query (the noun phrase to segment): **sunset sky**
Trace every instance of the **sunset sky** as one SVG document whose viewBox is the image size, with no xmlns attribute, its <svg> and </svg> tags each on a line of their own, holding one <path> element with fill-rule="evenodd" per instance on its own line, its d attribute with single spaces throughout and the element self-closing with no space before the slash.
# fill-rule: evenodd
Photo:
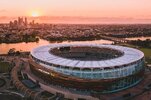
<svg viewBox="0 0 151 100">
<path fill-rule="evenodd" d="M 113 20 L 122 21 L 120 20 L 132 21 L 132 20 L 137 22 L 138 21 L 151 22 L 151 0 L 0 0 L 0 17 L 6 16 L 7 17 L 27 16 L 61 16 L 67 16 L 78 17 L 95 18 L 99 18 L 107 20 Z"/>
</svg>

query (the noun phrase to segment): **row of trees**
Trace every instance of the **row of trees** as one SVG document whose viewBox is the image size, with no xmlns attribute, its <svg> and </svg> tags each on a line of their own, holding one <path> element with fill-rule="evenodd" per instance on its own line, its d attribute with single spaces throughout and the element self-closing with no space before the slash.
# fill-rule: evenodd
<svg viewBox="0 0 151 100">
<path fill-rule="evenodd" d="M 31 42 L 38 42 L 39 40 L 39 38 L 34 34 L 20 34 L 22 35 L 18 34 L 20 35 L 16 34 L 7 34 L 2 38 L 0 38 L 0 43 L 13 43 L 26 42 L 26 43 Z"/>
<path fill-rule="evenodd" d="M 13 48 L 9 50 L 8 53 L 9 56 L 20 55 L 20 51 L 16 51 L 16 50 L 17 49 Z"/>
<path fill-rule="evenodd" d="M 150 48 L 151 48 L 151 40 L 149 39 L 143 40 L 137 39 L 139 40 L 132 40 L 128 42 L 131 44 L 136 45 L 141 47 Z"/>
</svg>

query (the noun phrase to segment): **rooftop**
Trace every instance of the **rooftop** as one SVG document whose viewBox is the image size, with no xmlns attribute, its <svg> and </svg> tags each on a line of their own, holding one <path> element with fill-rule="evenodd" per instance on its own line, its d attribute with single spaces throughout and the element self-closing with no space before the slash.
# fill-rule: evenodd
<svg viewBox="0 0 151 100">
<path fill-rule="evenodd" d="M 31 55 L 36 58 L 45 62 L 46 62 L 57 65 L 67 66 L 72 67 L 89 68 L 98 68 L 111 67 L 123 65 L 127 64 L 132 63 L 139 60 L 144 57 L 144 54 L 140 51 L 139 50 L 127 47 L 112 45 L 93 44 L 51 44 L 49 45 L 41 46 L 36 48 L 31 51 Z M 49 51 L 55 48 L 66 47 L 70 47 L 68 46 L 73 47 L 81 47 L 85 46 L 88 47 L 103 48 L 107 48 L 123 52 L 123 55 L 119 57 L 116 57 L 112 59 L 100 60 L 85 60 L 71 59 L 64 57 L 62 57 L 55 55 Z"/>
</svg>

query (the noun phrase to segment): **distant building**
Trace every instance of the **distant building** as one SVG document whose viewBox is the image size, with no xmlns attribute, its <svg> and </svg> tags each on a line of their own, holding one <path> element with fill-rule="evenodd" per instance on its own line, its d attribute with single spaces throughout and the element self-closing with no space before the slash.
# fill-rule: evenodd
<svg viewBox="0 0 151 100">
<path fill-rule="evenodd" d="M 13 27 L 13 22 L 11 21 L 10 20 L 9 27 Z"/>
<path fill-rule="evenodd" d="M 35 23 L 34 19 L 33 21 L 32 19 L 32 25 L 36 24 Z"/>
<path fill-rule="evenodd" d="M 27 27 L 28 24 L 27 17 L 25 17 L 25 26 Z"/>
<path fill-rule="evenodd" d="M 18 21 L 16 20 L 14 20 L 14 24 L 13 25 L 14 27 L 18 26 Z"/>
<path fill-rule="evenodd" d="M 28 23 L 28 21 L 27 17 L 23 18 L 24 17 L 18 17 L 18 20 L 10 21 L 9 26 L 10 28 L 15 29 L 22 29 L 30 27 L 33 28 L 39 25 L 38 24 L 37 22 L 36 25 L 34 20 L 32 20 L 32 21 Z"/>
<path fill-rule="evenodd" d="M 18 17 L 18 20 L 10 21 L 9 26 L 10 28 L 14 29 L 18 28 L 16 29 L 23 29 L 29 27 L 27 26 L 33 27 L 35 25 L 35 21 L 33 20 L 31 20 L 33 21 L 28 24 L 28 20 L 27 17 L 23 18 L 24 17 Z"/>
</svg>

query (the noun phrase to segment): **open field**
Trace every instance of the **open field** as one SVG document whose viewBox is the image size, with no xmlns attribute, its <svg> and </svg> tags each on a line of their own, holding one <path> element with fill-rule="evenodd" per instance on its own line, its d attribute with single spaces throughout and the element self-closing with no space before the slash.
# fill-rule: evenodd
<svg viewBox="0 0 151 100">
<path fill-rule="evenodd" d="M 145 56 L 145 60 L 146 60 L 148 64 L 151 64 L 151 48 L 142 48 L 138 49 L 142 51 L 143 53 L 144 51 Z"/>
<path fill-rule="evenodd" d="M 0 62 L 0 73 L 4 73 L 9 71 L 10 67 L 8 62 Z"/>
<path fill-rule="evenodd" d="M 151 49 L 149 48 L 141 48 L 138 50 L 141 50 L 143 53 L 144 51 L 145 57 L 151 57 Z"/>
<path fill-rule="evenodd" d="M 151 64 L 151 49 L 147 48 L 141 48 L 138 50 L 142 50 L 140 51 L 144 52 L 145 56 L 145 60 L 146 60 L 148 64 Z"/>
</svg>

